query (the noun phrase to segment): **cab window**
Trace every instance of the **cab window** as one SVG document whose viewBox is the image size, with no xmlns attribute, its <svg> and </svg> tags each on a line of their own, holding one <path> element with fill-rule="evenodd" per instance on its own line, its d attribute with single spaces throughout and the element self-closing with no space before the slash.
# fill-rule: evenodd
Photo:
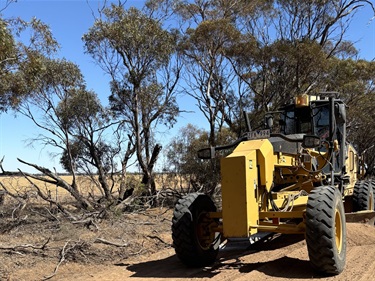
<svg viewBox="0 0 375 281">
<path fill-rule="evenodd" d="M 312 133 L 312 129 L 310 108 L 308 107 L 305 107 L 301 108 L 293 108 L 292 110 L 286 111 L 285 110 L 284 119 L 284 123 L 285 125 L 284 130 L 284 134 L 288 135 L 291 134 L 298 134 L 302 133 L 306 134 L 310 134 Z"/>
<path fill-rule="evenodd" d="M 329 109 L 327 104 L 326 106 L 322 106 L 314 108 L 313 112 L 314 114 L 314 133 L 323 139 L 325 139 L 329 138 Z"/>
</svg>

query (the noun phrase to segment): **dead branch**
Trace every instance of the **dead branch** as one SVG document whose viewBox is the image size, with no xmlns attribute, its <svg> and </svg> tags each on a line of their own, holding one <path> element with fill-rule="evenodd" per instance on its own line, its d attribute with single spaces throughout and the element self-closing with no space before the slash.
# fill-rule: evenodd
<svg viewBox="0 0 375 281">
<path fill-rule="evenodd" d="M 60 259 L 54 270 L 54 271 L 51 275 L 47 276 L 46 276 L 41 280 L 48 280 L 55 276 L 56 275 L 60 265 L 65 261 L 65 257 L 68 251 L 72 249 L 73 247 L 67 249 L 68 243 L 69 245 L 70 240 L 66 242 L 62 249 L 60 253 Z"/>
<path fill-rule="evenodd" d="M 54 205 L 65 215 L 74 221 L 78 221 L 76 220 L 78 219 L 69 212 L 59 203 L 53 200 L 48 196 L 42 192 L 40 188 L 33 182 L 29 179 L 29 175 L 19 170 L 27 181 L 36 189 L 39 196 L 44 200 Z"/>
<path fill-rule="evenodd" d="M 4 11 L 6 8 L 7 10 L 7 7 L 12 3 L 14 3 L 18 0 L 6 0 L 5 2 L 5 6 L 4 7 L 0 9 L 0 13 Z"/>
<path fill-rule="evenodd" d="M 137 212 L 141 215 L 142 215 L 156 219 L 161 217 L 169 211 L 171 209 L 166 208 L 163 212 L 156 214 L 150 214 L 146 212 Z"/>
<path fill-rule="evenodd" d="M 152 235 L 147 235 L 146 237 L 153 239 L 155 239 L 166 245 L 170 246 L 170 243 L 168 243 L 161 239 L 160 237 Z"/>
<path fill-rule="evenodd" d="M 60 222 L 60 221 L 56 216 L 52 214 L 48 208 L 44 207 L 44 208 L 49 215 L 46 215 L 41 212 L 39 212 L 33 209 L 34 208 L 29 208 L 29 209 L 31 212 L 36 214 L 40 216 L 49 219 L 47 220 L 51 220 L 51 218 L 55 221 Z"/>
<path fill-rule="evenodd" d="M 15 219 L 16 214 L 19 215 L 20 215 L 23 210 L 28 206 L 29 201 L 33 196 L 36 197 L 36 194 L 26 190 L 22 193 L 18 192 L 19 191 L 13 192 L 12 192 L 1 182 L 0 181 L 0 185 L 3 189 L 4 190 L 3 193 L 4 194 L 8 195 L 14 199 L 18 202 L 17 206 L 13 209 L 12 214 L 12 219 Z"/>
<path fill-rule="evenodd" d="M 24 176 L 28 175 L 26 176 L 45 182 L 59 186 L 65 189 L 70 192 L 71 192 L 72 188 L 67 182 L 62 179 L 56 174 L 52 172 L 48 169 L 25 161 L 21 159 L 17 158 L 18 161 L 24 164 L 32 167 L 39 171 L 43 174 L 47 176 L 52 179 L 49 179 L 35 175 L 24 172 L 22 172 L 19 168 L 19 170 Z"/>
<path fill-rule="evenodd" d="M 95 230 L 99 230 L 99 228 L 95 222 L 94 223 L 93 219 L 89 218 L 87 219 L 78 221 L 78 220 L 71 223 L 74 224 L 83 224 L 86 228 L 90 229 L 90 226 L 94 226 Z"/>
<path fill-rule="evenodd" d="M 50 178 L 51 179 L 49 179 L 24 172 L 22 172 L 19 168 L 19 170 L 25 178 L 26 177 L 33 178 L 40 181 L 50 183 L 62 188 L 69 192 L 84 209 L 94 209 L 91 202 L 82 196 L 78 190 L 76 185 L 74 184 L 71 185 L 60 177 L 59 178 L 58 174 L 52 172 L 48 169 L 44 167 L 24 161 L 21 159 L 17 158 L 18 161 L 24 164 L 32 167 L 44 174 L 46 176 Z M 28 180 L 31 182 L 29 179 Z"/>
<path fill-rule="evenodd" d="M 3 161 L 5 157 L 4 155 L 0 161 L 0 165 L 1 175 L 8 176 L 17 176 L 21 174 L 18 172 L 12 172 L 4 170 L 3 165 Z"/>
<path fill-rule="evenodd" d="M 136 251 L 138 252 L 131 253 L 131 255 L 139 255 L 140 254 L 145 250 L 144 245 L 144 241 L 142 241 L 142 244 L 140 250 Z"/>
<path fill-rule="evenodd" d="M 176 191 L 178 190 L 167 187 L 163 187 L 158 193 L 159 196 L 164 198 L 168 198 L 175 197 L 179 199 L 183 197 L 185 194 L 184 192 Z"/>
<path fill-rule="evenodd" d="M 19 204 L 13 209 L 12 213 L 12 217 L 13 221 L 15 218 L 15 214 L 19 208 L 19 211 L 17 212 L 21 213 L 21 211 L 25 209 L 27 204 L 27 202 L 19 202 Z M 28 216 L 27 214 L 23 220 L 26 220 Z"/>
<path fill-rule="evenodd" d="M 113 246 L 120 247 L 126 247 L 129 245 L 126 243 L 122 244 L 115 242 L 109 241 L 102 238 L 96 238 L 94 242 L 95 243 L 100 243 Z"/>
<path fill-rule="evenodd" d="M 28 218 L 28 215 L 24 216 L 26 217 L 21 218 L 17 218 L 10 220 L 8 220 L 4 226 L 0 229 L 0 234 L 6 233 L 19 226 L 23 224 L 22 223 L 26 222 Z"/>
<path fill-rule="evenodd" d="M 36 250 L 45 250 L 46 247 L 50 240 L 50 238 L 48 238 L 46 242 L 45 242 L 41 245 L 26 244 L 10 246 L 6 246 L 0 245 L 0 250 L 14 251 L 16 252 L 20 250 L 24 250 L 28 248 L 30 248 Z"/>
<path fill-rule="evenodd" d="M 136 221 L 134 222 L 130 221 L 126 223 L 129 224 L 143 225 L 147 226 L 148 225 L 156 225 L 156 223 L 148 222 L 149 221 L 144 222 L 140 222 Z"/>
<path fill-rule="evenodd" d="M 82 247 L 87 246 L 87 243 L 86 242 L 78 241 L 74 241 L 71 246 L 68 247 L 68 246 L 71 241 L 72 240 L 68 240 L 64 245 L 61 251 L 60 252 L 60 257 L 59 261 L 56 266 L 52 274 L 44 277 L 42 280 L 46 280 L 50 279 L 56 275 L 59 268 L 61 264 L 69 258 L 69 254 L 73 253 L 74 256 L 74 250 L 78 250 L 81 255 L 86 258 L 85 254 L 81 251 L 82 249 Z"/>
<path fill-rule="evenodd" d="M 1 182 L 0 181 L 0 186 L 4 189 L 5 193 L 6 194 L 17 200 L 21 198 L 21 199 L 26 200 L 28 196 L 27 193 L 21 194 L 17 194 L 10 192 L 8 188 Z"/>
<path fill-rule="evenodd" d="M 82 219 L 86 219 L 90 218 L 97 219 L 101 219 L 105 218 L 108 214 L 107 210 L 104 207 L 104 209 L 92 212 L 86 212 L 82 214 Z"/>
</svg>

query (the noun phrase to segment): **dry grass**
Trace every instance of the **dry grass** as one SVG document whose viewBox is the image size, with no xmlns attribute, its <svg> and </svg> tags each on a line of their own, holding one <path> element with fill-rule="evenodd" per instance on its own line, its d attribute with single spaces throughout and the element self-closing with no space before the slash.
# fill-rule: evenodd
<svg viewBox="0 0 375 281">
<path fill-rule="evenodd" d="M 0 181 L 8 190 L 14 194 L 20 194 L 18 195 L 26 194 L 32 200 L 37 200 L 37 192 L 35 187 L 25 178 L 21 176 L 10 176 L 5 177 L 0 177 Z M 55 185 L 40 181 L 36 180 L 31 181 L 40 188 L 44 193 L 49 195 L 53 199 L 57 201 L 66 200 L 70 200 L 71 198 L 69 192 L 62 188 Z M 96 188 L 93 183 L 88 177 L 84 176 L 80 176 L 76 179 L 83 195 L 89 195 L 89 193 L 93 195 L 100 195 L 99 189 Z M 64 175 L 60 176 L 63 180 L 70 184 L 72 183 L 72 175 Z"/>
<path fill-rule="evenodd" d="M 32 202 L 36 202 L 40 200 L 37 195 L 37 191 L 33 184 L 37 185 L 41 191 L 50 196 L 50 198 L 58 202 L 69 202 L 73 200 L 72 196 L 64 189 L 55 185 L 33 179 L 31 179 L 32 185 L 24 176 L 0 176 L 0 181 L 11 193 L 21 195 L 27 194 L 27 196 Z M 84 196 L 99 198 L 103 195 L 102 191 L 99 186 L 97 177 L 92 178 L 86 175 L 81 175 L 76 178 L 80 193 Z M 157 174 L 155 178 L 157 190 L 166 189 L 181 191 L 186 188 L 187 184 L 181 177 L 168 174 Z M 143 189 L 140 183 L 141 179 L 141 175 L 137 174 L 129 174 L 128 179 L 128 183 L 129 187 L 135 187 L 136 191 L 137 192 L 141 193 Z M 71 175 L 60 175 L 59 177 L 71 185 L 73 178 Z M 119 186 L 119 179 L 117 178 L 111 191 L 115 194 L 118 192 Z"/>
</svg>

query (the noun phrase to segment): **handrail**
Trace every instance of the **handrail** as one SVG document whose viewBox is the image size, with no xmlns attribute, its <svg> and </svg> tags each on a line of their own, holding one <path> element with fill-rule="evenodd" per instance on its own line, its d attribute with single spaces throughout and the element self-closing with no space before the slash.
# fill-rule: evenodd
<svg viewBox="0 0 375 281">
<path fill-rule="evenodd" d="M 198 154 L 198 158 L 203 159 L 211 159 L 215 157 L 215 151 L 226 150 L 224 149 L 229 149 L 236 146 L 240 143 L 244 141 L 250 140 L 248 136 L 249 135 L 244 135 L 244 136 L 229 144 L 225 145 L 218 146 L 200 149 L 197 153 Z M 278 133 L 276 134 L 272 134 L 269 136 L 274 137 L 279 137 L 287 141 L 292 142 L 302 142 L 303 140 L 303 135 L 302 138 L 291 138 L 283 134 Z"/>
</svg>

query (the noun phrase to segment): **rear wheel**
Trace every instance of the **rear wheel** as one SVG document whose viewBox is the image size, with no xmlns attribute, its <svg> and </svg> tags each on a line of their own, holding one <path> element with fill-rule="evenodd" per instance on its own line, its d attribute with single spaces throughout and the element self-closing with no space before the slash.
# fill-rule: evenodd
<svg viewBox="0 0 375 281">
<path fill-rule="evenodd" d="M 217 256 L 220 242 L 220 237 L 219 233 L 212 232 L 210 228 L 218 222 L 208 216 L 208 212 L 215 212 L 216 208 L 211 198 L 205 194 L 193 193 L 179 200 L 175 207 L 172 222 L 172 235 L 174 248 L 177 255 L 180 260 L 187 265 L 197 267 L 209 265 L 215 261 Z"/>
<path fill-rule="evenodd" d="M 344 208 L 340 192 L 335 187 L 329 186 L 321 186 L 316 188 L 309 194 L 306 212 L 306 240 L 310 261 L 314 269 L 325 274 L 334 275 L 341 273 L 345 267 L 346 255 L 346 225 Z"/>
<path fill-rule="evenodd" d="M 373 211 L 375 206 L 373 205 L 375 204 L 374 197 L 374 188 L 372 182 L 367 180 L 363 180 L 356 183 L 354 187 L 353 198 L 353 210 L 355 211 L 359 211 L 368 210 Z"/>
</svg>

